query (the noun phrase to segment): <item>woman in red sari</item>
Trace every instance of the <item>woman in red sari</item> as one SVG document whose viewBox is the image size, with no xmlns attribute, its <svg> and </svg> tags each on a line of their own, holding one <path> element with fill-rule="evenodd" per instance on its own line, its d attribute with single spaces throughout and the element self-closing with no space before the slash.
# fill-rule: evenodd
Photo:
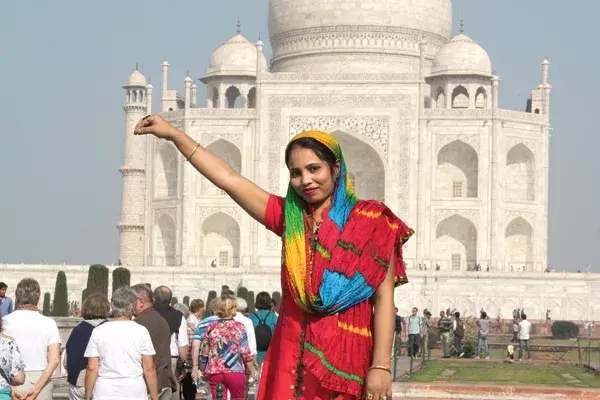
<svg viewBox="0 0 600 400">
<path fill-rule="evenodd" d="M 184 133 L 170 125 L 161 116 L 153 115 L 140 120 L 134 134 L 151 134 L 171 141 L 194 167 L 215 185 L 226 192 L 255 219 L 282 238 L 282 302 L 279 319 L 263 366 L 258 400 L 304 399 L 309 400 L 391 400 L 391 350 L 394 333 L 394 287 L 407 282 L 402 257 L 402 246 L 413 232 L 381 202 L 359 200 L 349 180 L 341 148 L 333 136 L 317 131 L 303 132 L 292 139 L 286 148 L 285 161 L 290 173 L 290 184 L 285 198 L 271 195 L 233 170 L 227 163 L 206 150 Z"/>
</svg>

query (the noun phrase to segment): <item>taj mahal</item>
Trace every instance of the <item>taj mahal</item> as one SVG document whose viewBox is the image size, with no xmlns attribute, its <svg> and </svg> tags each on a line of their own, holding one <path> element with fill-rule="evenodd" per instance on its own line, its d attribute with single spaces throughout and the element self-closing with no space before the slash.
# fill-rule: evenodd
<svg viewBox="0 0 600 400">
<path fill-rule="evenodd" d="M 155 89 L 137 68 L 123 84 L 125 116 L 121 214 L 117 229 L 120 236 L 119 263 L 132 271 L 132 281 L 171 285 L 175 294 L 206 298 L 207 292 L 226 284 L 232 287 L 242 285 L 256 292 L 279 290 L 281 245 L 279 239 L 253 220 L 226 195 L 195 171 L 170 143 L 147 136 L 133 136 L 134 126 L 145 114 L 158 113 L 269 192 L 284 195 L 289 184 L 283 148 L 292 136 L 306 129 L 324 130 L 340 140 L 354 185 L 360 197 L 382 200 L 417 232 L 403 249 L 410 282 L 396 290 L 396 302 L 403 313 L 415 306 L 436 312 L 450 307 L 474 316 L 482 307 L 493 317 L 511 318 L 514 308 L 525 309 L 531 319 L 600 320 L 599 274 L 547 272 L 549 142 L 551 103 L 550 62 L 540 59 L 539 82 L 531 82 L 531 95 L 520 111 L 499 108 L 501 77 L 495 74 L 492 59 L 463 26 L 452 28 L 452 0 L 334 0 L 269 0 L 269 34 L 273 58 L 267 62 L 261 41 L 250 41 L 240 28 L 210 54 L 208 70 L 201 76 L 172 77 L 168 58 L 158 59 L 155 73 L 161 72 L 160 87 Z M 12 290 L 23 273 L 41 278 L 42 290 L 52 291 L 57 270 L 66 271 L 75 301 L 86 278 L 86 266 L 7 266 L 1 274 Z M 174 89 L 173 80 L 183 80 L 183 94 Z M 204 98 L 198 99 L 198 85 L 204 85 Z M 160 109 L 153 109 L 153 98 Z"/>
</svg>

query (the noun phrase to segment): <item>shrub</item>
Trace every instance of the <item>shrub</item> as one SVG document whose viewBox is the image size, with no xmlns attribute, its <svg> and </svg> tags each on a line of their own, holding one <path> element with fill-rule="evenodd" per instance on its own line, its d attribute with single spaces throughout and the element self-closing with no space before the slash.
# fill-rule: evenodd
<svg viewBox="0 0 600 400">
<path fill-rule="evenodd" d="M 58 271 L 55 284 L 54 301 L 52 313 L 53 316 L 61 317 L 65 317 L 69 316 L 69 305 L 68 298 L 67 281 L 66 276 L 64 271 Z"/>
<path fill-rule="evenodd" d="M 576 324 L 571 321 L 554 321 L 551 327 L 553 339 L 566 339 L 577 338 L 579 334 L 579 328 Z"/>
<path fill-rule="evenodd" d="M 189 307 L 190 300 L 189 296 L 184 296 L 183 299 L 183 304 L 184 304 Z"/>
<path fill-rule="evenodd" d="M 433 349 L 437 347 L 437 345 L 440 340 L 440 331 L 434 327 L 432 327 L 428 329 L 429 338 L 428 341 L 428 347 L 429 349 Z"/>
<path fill-rule="evenodd" d="M 221 290 L 221 295 L 222 295 L 226 292 L 230 290 L 229 286 L 227 285 L 222 285 Z"/>
<path fill-rule="evenodd" d="M 90 294 L 97 293 L 101 293 L 108 297 L 108 283 L 109 269 L 103 265 L 96 264 L 91 266 L 88 271 L 88 277 L 86 289 L 84 290 L 82 298 L 82 303 Z"/>
<path fill-rule="evenodd" d="M 217 298 L 217 292 L 213 290 L 209 292 L 205 305 L 205 309 L 204 313 L 203 318 L 210 316 L 209 312 L 208 311 L 208 306 L 212 300 Z"/>
<path fill-rule="evenodd" d="M 113 271 L 112 276 L 112 294 L 120 287 L 125 286 L 130 286 L 131 272 L 126 268 L 122 267 L 118 267 Z"/>
<path fill-rule="evenodd" d="M 253 291 L 249 291 L 247 297 L 248 309 L 249 313 L 253 313 L 256 311 L 255 304 L 255 295 Z"/>
<path fill-rule="evenodd" d="M 44 292 L 43 307 L 42 313 L 44 316 L 48 316 L 50 315 L 50 311 L 51 297 L 50 293 L 46 292 L 45 294 Z"/>
<path fill-rule="evenodd" d="M 248 301 L 248 289 L 245 287 L 242 286 L 238 288 L 237 293 L 237 297 L 240 297 L 247 301 Z"/>
</svg>

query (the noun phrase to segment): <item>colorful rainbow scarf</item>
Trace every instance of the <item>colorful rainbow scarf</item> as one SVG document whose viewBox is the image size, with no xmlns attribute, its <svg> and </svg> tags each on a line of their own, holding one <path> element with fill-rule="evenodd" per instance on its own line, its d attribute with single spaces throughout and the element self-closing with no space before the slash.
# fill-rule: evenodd
<svg viewBox="0 0 600 400">
<path fill-rule="evenodd" d="M 374 201 L 360 201 L 352 186 L 339 142 L 331 135 L 318 131 L 306 131 L 295 136 L 289 143 L 301 138 L 315 139 L 330 149 L 341 163 L 340 175 L 335 188 L 331 206 L 323 215 L 314 254 L 308 242 L 307 232 L 309 232 L 306 203 L 290 185 L 285 200 L 284 262 L 289 289 L 297 305 L 310 314 L 331 315 L 341 312 L 372 297 L 379 285 L 385 278 L 392 254 L 396 248 L 396 285 L 407 282 L 401 255 L 401 246 L 413 232 L 396 217 L 383 203 Z"/>
</svg>

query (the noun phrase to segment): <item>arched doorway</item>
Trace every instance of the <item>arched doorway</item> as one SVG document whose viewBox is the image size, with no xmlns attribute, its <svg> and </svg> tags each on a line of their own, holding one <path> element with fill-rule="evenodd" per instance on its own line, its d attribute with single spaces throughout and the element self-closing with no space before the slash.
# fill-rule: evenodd
<svg viewBox="0 0 600 400">
<path fill-rule="evenodd" d="M 237 146 L 226 140 L 222 139 L 219 139 L 205 147 L 207 150 L 219 157 L 228 163 L 236 172 L 241 173 L 241 153 Z M 199 176 L 199 183 L 200 195 L 206 196 L 217 195 L 226 195 L 226 193 L 220 190 L 207 179 L 202 176 Z"/>
<path fill-rule="evenodd" d="M 154 169 L 155 173 L 154 182 L 154 197 L 156 198 L 177 197 L 177 183 L 178 153 L 174 146 L 170 143 L 164 143 L 159 147 L 154 159 Z"/>
<path fill-rule="evenodd" d="M 445 145 L 439 152 L 437 157 L 436 178 L 436 197 L 441 198 L 474 198 L 478 197 L 478 156 L 476 151 L 471 146 L 460 140 L 456 140 Z"/>
<path fill-rule="evenodd" d="M 533 152 L 521 142 L 510 149 L 506 158 L 506 193 L 508 200 L 519 201 L 535 201 L 535 162 Z"/>
<path fill-rule="evenodd" d="M 530 223 L 521 217 L 517 217 L 510 222 L 506 228 L 505 235 L 505 258 L 507 265 L 507 271 L 533 271 L 533 229 Z"/>
<path fill-rule="evenodd" d="M 339 140 L 344 156 L 350 177 L 353 182 L 359 198 L 368 199 L 373 199 L 383 201 L 385 200 L 385 168 L 380 156 L 370 145 L 340 130 L 330 133 Z"/>
<path fill-rule="evenodd" d="M 211 264 L 214 259 L 217 268 L 240 267 L 240 229 L 237 221 L 230 216 L 222 212 L 218 212 L 209 216 L 202 222 L 201 233 L 199 236 L 198 248 L 201 249 L 201 259 L 203 259 L 207 266 Z"/>
<path fill-rule="evenodd" d="M 173 219 L 168 214 L 163 214 L 158 219 L 154 227 L 153 254 L 153 265 L 160 266 L 172 266 L 176 265 L 176 225 Z"/>
<path fill-rule="evenodd" d="M 435 252 L 435 256 L 439 264 L 446 267 L 443 269 L 456 271 L 467 270 L 469 266 L 474 267 L 477 262 L 477 230 L 474 224 L 469 220 L 459 215 L 455 214 L 445 219 L 439 223 L 436 229 Z"/>
</svg>

